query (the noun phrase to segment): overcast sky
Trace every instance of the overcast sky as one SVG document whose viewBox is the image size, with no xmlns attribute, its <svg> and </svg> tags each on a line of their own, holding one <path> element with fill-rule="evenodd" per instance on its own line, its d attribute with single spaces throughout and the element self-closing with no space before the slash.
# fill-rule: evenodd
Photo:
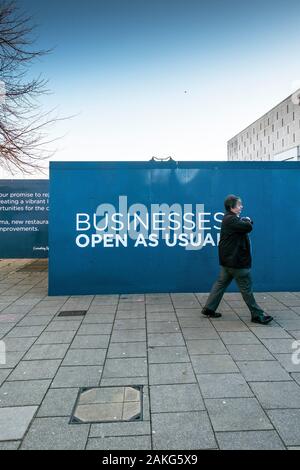
<svg viewBox="0 0 300 470">
<path fill-rule="evenodd" d="M 18 0 L 21 9 L 32 16 L 37 25 L 37 47 L 54 48 L 52 53 L 33 65 L 31 72 L 48 78 L 52 94 L 43 101 L 46 110 L 57 106 L 60 116 L 73 115 L 77 116 L 57 125 L 50 137 L 63 136 L 57 144 L 56 160 L 147 160 L 153 156 L 165 157 L 170 155 L 177 160 L 227 160 L 227 140 L 258 118 L 300 86 L 299 44 L 300 40 L 300 0 L 253 0 L 249 1 L 221 0 L 83 0 Z"/>
</svg>

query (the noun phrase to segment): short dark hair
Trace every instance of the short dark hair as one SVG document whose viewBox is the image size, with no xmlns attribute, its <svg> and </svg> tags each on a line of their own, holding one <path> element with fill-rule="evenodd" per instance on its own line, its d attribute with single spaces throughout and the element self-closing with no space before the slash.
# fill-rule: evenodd
<svg viewBox="0 0 300 470">
<path fill-rule="evenodd" d="M 225 209 L 228 211 L 229 211 L 233 208 L 235 208 L 238 201 L 242 199 L 238 196 L 231 194 L 227 196 L 224 202 Z"/>
</svg>

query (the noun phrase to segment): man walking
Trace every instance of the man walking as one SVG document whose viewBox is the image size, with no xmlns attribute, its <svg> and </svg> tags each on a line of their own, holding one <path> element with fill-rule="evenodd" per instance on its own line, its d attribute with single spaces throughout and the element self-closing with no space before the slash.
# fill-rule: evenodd
<svg viewBox="0 0 300 470">
<path fill-rule="evenodd" d="M 221 267 L 219 277 L 213 286 L 211 292 L 203 309 L 202 314 L 211 318 L 220 318 L 222 315 L 216 311 L 221 301 L 226 289 L 234 278 L 251 313 L 251 321 L 255 323 L 266 324 L 273 320 L 272 316 L 265 315 L 263 311 L 258 305 L 255 300 L 252 289 L 252 281 L 250 271 L 252 260 L 250 242 L 248 235 L 252 230 L 253 223 L 249 217 L 239 218 L 240 214 L 243 208 L 241 198 L 234 195 L 228 195 L 224 202 L 226 213 L 224 216 L 221 227 L 221 233 L 219 245 L 219 260 Z"/>
</svg>

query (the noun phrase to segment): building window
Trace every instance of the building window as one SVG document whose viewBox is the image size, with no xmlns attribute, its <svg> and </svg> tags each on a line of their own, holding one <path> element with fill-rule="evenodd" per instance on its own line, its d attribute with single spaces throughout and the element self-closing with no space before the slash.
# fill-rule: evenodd
<svg viewBox="0 0 300 470">
<path fill-rule="evenodd" d="M 287 115 L 289 112 L 289 105 L 287 103 Z"/>
<path fill-rule="evenodd" d="M 268 127 L 270 124 L 270 119 L 268 117 Z"/>
<path fill-rule="evenodd" d="M 274 124 L 272 124 L 272 132 L 274 132 Z"/>
<path fill-rule="evenodd" d="M 270 136 L 268 136 L 268 144 L 270 144 Z"/>
<path fill-rule="evenodd" d="M 255 134 L 255 128 L 253 128 L 253 134 Z"/>
<path fill-rule="evenodd" d="M 288 124 L 287 129 L 287 134 L 291 133 L 290 132 L 290 128 Z"/>
<path fill-rule="evenodd" d="M 293 112 L 293 121 L 295 121 L 295 112 Z"/>
<path fill-rule="evenodd" d="M 296 136 L 294 132 L 293 134 L 293 140 L 294 144 L 296 140 Z"/>
<path fill-rule="evenodd" d="M 284 139 L 282 139 L 282 147 L 284 147 Z"/>
<path fill-rule="evenodd" d="M 275 149 L 275 143 L 273 143 L 273 152 Z"/>
<path fill-rule="evenodd" d="M 282 128 L 284 125 L 284 119 L 282 117 Z"/>
<path fill-rule="evenodd" d="M 277 111 L 277 121 L 279 118 L 279 113 Z"/>
</svg>

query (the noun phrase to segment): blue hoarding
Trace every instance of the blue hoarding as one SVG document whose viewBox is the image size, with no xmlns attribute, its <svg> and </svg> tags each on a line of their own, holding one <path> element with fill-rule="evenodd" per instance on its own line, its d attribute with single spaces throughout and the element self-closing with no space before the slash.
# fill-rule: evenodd
<svg viewBox="0 0 300 470">
<path fill-rule="evenodd" d="M 0 258 L 48 258 L 48 225 L 49 203 L 49 180 L 0 180 Z"/>
<path fill-rule="evenodd" d="M 50 250 L 49 267 L 49 295 L 101 294 L 156 292 L 208 292 L 219 271 L 217 248 L 224 209 L 223 202 L 226 195 L 233 193 L 241 196 L 244 206 L 243 215 L 249 215 L 254 221 L 254 229 L 250 236 L 252 245 L 254 289 L 258 291 L 300 291 L 299 263 L 300 201 L 300 162 L 148 162 L 53 162 L 50 166 L 50 220 L 49 243 Z M 230 290 L 235 292 L 236 288 L 233 282 Z"/>
</svg>

